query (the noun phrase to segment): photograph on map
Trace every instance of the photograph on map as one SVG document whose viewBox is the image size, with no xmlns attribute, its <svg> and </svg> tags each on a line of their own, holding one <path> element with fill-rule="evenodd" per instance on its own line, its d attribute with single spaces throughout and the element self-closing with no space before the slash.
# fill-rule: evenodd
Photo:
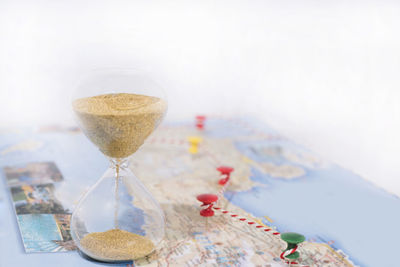
<svg viewBox="0 0 400 267">
<path fill-rule="evenodd" d="M 59 182 L 63 180 L 63 176 L 54 162 L 35 162 L 33 163 L 28 163 L 21 165 L 10 167 L 4 167 L 4 171 L 7 183 L 9 187 L 20 187 L 26 185 L 33 185 L 46 184 L 55 182 Z"/>
<path fill-rule="evenodd" d="M 25 185 L 18 187 L 13 187 L 10 189 L 13 202 L 14 202 L 15 210 L 18 215 L 21 214 L 64 214 L 69 213 L 54 196 L 54 184 L 45 184 L 43 185 Z"/>
<path fill-rule="evenodd" d="M 21 233 L 24 246 L 26 252 L 58 252 L 74 250 L 76 247 L 73 242 L 70 233 L 70 222 L 71 214 L 24 214 L 16 216 L 17 218 Z"/>
</svg>

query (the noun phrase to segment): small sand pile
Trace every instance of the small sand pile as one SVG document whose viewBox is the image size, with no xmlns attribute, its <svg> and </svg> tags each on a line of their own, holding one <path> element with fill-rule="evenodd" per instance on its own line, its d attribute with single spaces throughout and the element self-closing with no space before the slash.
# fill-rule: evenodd
<svg viewBox="0 0 400 267">
<path fill-rule="evenodd" d="M 167 108 L 167 103 L 160 98 L 142 95 L 122 93 L 116 94 L 108 94 L 78 99 L 72 102 L 73 108 L 81 123 L 82 128 L 87 136 L 105 155 L 115 158 L 122 158 L 132 155 L 142 145 L 144 141 L 154 130 L 161 120 Z"/>
<path fill-rule="evenodd" d="M 113 229 L 105 232 L 96 232 L 85 235 L 80 242 L 83 249 L 86 250 L 88 255 L 100 260 L 108 260 L 121 261 L 137 259 L 145 256 L 151 253 L 155 247 L 151 240 L 139 235 L 118 229 Z"/>
</svg>

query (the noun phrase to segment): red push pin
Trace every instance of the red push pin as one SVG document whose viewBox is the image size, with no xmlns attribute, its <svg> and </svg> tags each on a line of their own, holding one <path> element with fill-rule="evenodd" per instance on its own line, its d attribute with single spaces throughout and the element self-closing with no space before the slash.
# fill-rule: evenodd
<svg viewBox="0 0 400 267">
<path fill-rule="evenodd" d="M 203 115 L 199 115 L 197 116 L 196 117 L 196 126 L 198 130 L 203 130 L 204 128 L 204 124 L 206 117 Z"/>
<path fill-rule="evenodd" d="M 221 166 L 216 169 L 221 173 L 221 176 L 225 176 L 224 177 L 220 179 L 218 183 L 221 185 L 224 185 L 229 181 L 231 172 L 235 169 L 234 168 L 226 166 Z"/>
<path fill-rule="evenodd" d="M 214 194 L 202 194 L 197 196 L 197 200 L 198 200 L 203 203 L 201 206 L 208 206 L 207 208 L 203 209 L 200 211 L 200 215 L 204 217 L 210 217 L 214 215 L 214 210 L 213 212 L 212 208 L 214 204 L 218 199 L 218 196 Z"/>
</svg>

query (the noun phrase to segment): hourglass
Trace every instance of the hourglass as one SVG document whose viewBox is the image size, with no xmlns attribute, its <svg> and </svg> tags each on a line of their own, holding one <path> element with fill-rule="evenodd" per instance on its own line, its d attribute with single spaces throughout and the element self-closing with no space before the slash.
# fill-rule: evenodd
<svg viewBox="0 0 400 267">
<path fill-rule="evenodd" d="M 110 70 L 106 71 L 95 71 L 80 83 L 77 93 L 72 102 L 72 107 L 80 127 L 91 142 L 95 144 L 103 154 L 109 158 L 110 166 L 103 176 L 97 182 L 81 199 L 72 215 L 71 222 L 71 234 L 74 241 L 80 250 L 89 257 L 101 261 L 110 262 L 129 261 L 143 257 L 153 252 L 161 241 L 164 235 L 165 222 L 163 213 L 159 205 L 141 182 L 128 168 L 128 157 L 135 153 L 145 140 L 156 128 L 162 120 L 167 110 L 167 103 L 160 87 L 148 78 L 136 72 L 125 70 Z"/>
</svg>

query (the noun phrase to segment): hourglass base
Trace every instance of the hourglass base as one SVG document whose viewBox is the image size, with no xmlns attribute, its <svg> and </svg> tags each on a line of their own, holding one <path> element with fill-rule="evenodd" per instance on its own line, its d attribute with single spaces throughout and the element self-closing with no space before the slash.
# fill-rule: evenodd
<svg viewBox="0 0 400 267">
<path fill-rule="evenodd" d="M 141 258 L 136 259 L 132 260 L 111 261 L 109 260 L 99 260 L 90 256 L 86 254 L 82 251 L 78 249 L 78 252 L 81 257 L 87 260 L 92 262 L 105 264 L 112 265 L 117 264 L 126 265 L 131 264 L 131 266 L 134 262 L 142 259 L 151 257 L 155 252 L 155 251 L 152 252 L 148 255 Z"/>
<path fill-rule="evenodd" d="M 109 265 L 118 264 L 122 264 L 126 265 L 134 263 L 133 262 L 133 260 L 119 261 L 100 260 L 97 259 L 89 256 L 82 251 L 78 249 L 78 252 L 81 257 L 89 261 L 96 262 L 96 263 L 111 264 Z"/>
</svg>

